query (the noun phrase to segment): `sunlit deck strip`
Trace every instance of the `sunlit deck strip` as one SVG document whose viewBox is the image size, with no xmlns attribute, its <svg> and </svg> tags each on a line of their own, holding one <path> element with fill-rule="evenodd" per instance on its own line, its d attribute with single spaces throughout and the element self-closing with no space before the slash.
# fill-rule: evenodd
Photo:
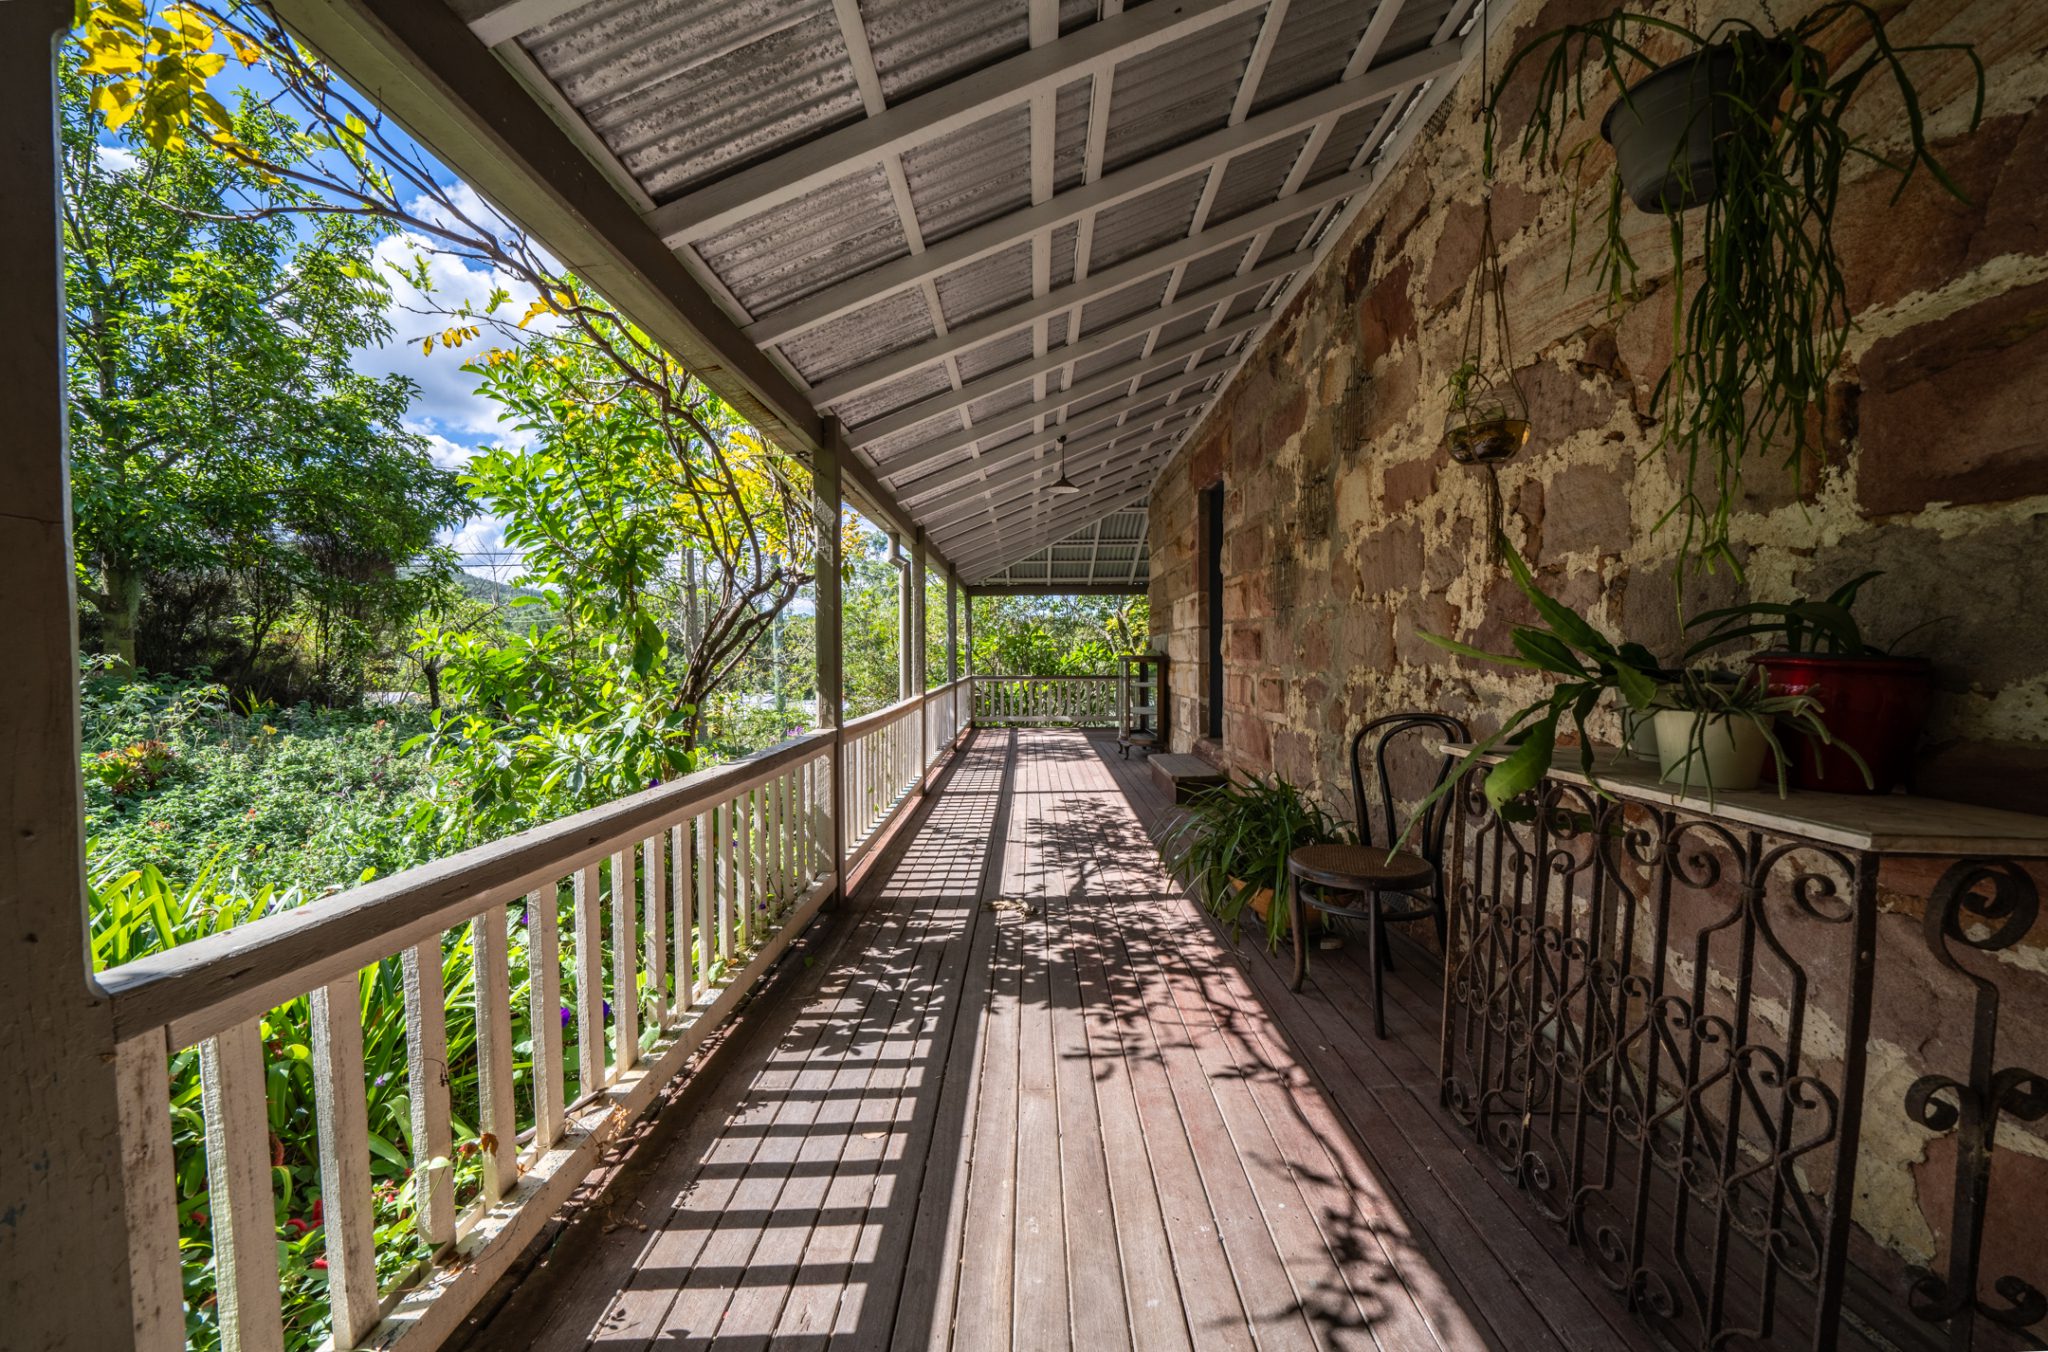
<svg viewBox="0 0 2048 1352">
<path fill-rule="evenodd" d="M 1433 1108 L 1425 981 L 1406 973 L 1389 1011 L 1393 1041 L 1315 1056 L 1329 1093 L 1301 1066 L 1259 992 L 1279 990 L 1262 959 L 1243 966 L 1158 866 L 1145 825 L 1164 810 L 1139 764 L 1116 762 L 1110 741 L 1067 730 L 981 730 L 941 777 L 930 800 L 884 852 L 806 971 L 770 1004 L 600 1242 L 564 1246 L 470 1342 L 476 1348 L 1079 1348 L 1611 1348 L 1646 1345 L 1619 1307 L 1538 1244 Z M 1320 963 L 1330 1023 L 1309 1036 L 1363 1038 L 1346 1020 L 1346 966 Z"/>
</svg>

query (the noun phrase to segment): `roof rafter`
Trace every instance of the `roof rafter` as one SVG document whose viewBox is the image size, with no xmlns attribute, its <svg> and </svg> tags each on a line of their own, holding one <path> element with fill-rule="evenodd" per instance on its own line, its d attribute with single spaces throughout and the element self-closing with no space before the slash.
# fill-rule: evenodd
<svg viewBox="0 0 2048 1352">
<path fill-rule="evenodd" d="M 976 469 L 988 469 L 1055 444 L 1063 435 L 1067 440 L 1067 454 L 1085 449 L 1079 439 L 1110 422 L 1118 422 L 1163 396 L 1173 400 L 1216 379 L 1231 366 L 1231 356 L 1219 356 L 1187 373 L 1125 395 L 1048 428 L 1037 428 L 1019 438 L 988 449 L 976 457 L 897 485 L 905 503 L 920 501 L 948 483 L 955 483 Z M 911 467 L 886 461 L 878 472 L 893 483 L 904 476 Z"/>
<path fill-rule="evenodd" d="M 930 245 L 923 255 L 900 257 L 768 313 L 746 328 L 746 337 L 758 344 L 774 343 L 821 325 L 893 293 L 1030 240 L 1087 214 L 1134 198 L 1162 184 L 1205 170 L 1216 162 L 1296 132 L 1324 118 L 1376 103 L 1444 73 L 1456 63 L 1456 52 L 1432 47 L 1263 112 L 1234 127 L 1225 127 L 1107 173 L 1093 183 L 1056 193 L 1044 202 L 1001 216 Z"/>
<path fill-rule="evenodd" d="M 1113 68 L 1116 64 L 1266 5 L 1270 0 L 1181 0 L 1181 4 L 1145 7 L 1103 19 L 1072 34 L 1024 52 L 964 80 L 951 81 L 866 120 L 845 127 L 726 176 L 656 209 L 647 219 L 671 243 L 687 242 L 729 227 L 763 211 L 790 202 L 845 174 L 1029 100 L 1038 89 L 1054 89 L 1088 72 Z"/>
<path fill-rule="evenodd" d="M 1017 454 L 960 463 L 916 484 L 906 497 L 922 515 L 942 521 L 950 508 L 987 494 L 990 490 L 1050 473 L 1058 467 L 1056 459 L 1038 453 L 1054 442 L 1034 438 L 1029 446 L 1021 445 Z M 1138 414 L 1088 438 L 1069 441 L 1065 454 L 1069 466 L 1086 462 L 1091 453 L 1129 443 L 1136 434 L 1153 431 L 1203 411 L 1203 403 L 1168 405 Z"/>
<path fill-rule="evenodd" d="M 953 500 L 940 506 L 927 505 L 923 513 L 936 529 L 951 529 L 986 512 L 993 515 L 1012 505 L 1028 502 L 1038 496 L 1041 483 L 1058 466 L 1056 461 L 1044 458 L 1016 465 L 981 482 L 967 485 L 949 495 Z M 1104 453 L 1067 457 L 1067 473 L 1098 484 L 1144 461 L 1146 452 L 1173 442 L 1193 425 L 1191 420 L 1166 411 L 1150 423 L 1117 430 L 1121 443 L 1099 449 L 1118 453 L 1114 459 Z M 985 527 L 1000 536 L 1020 523 L 996 515 Z M 1083 482 L 1084 497 L 1075 501 L 1084 504 L 1091 485 Z"/>
<path fill-rule="evenodd" d="M 938 455 L 1030 420 L 1033 416 L 1056 413 L 1084 399 L 1116 389 L 1133 379 L 1195 356 L 1220 341 L 1256 326 L 1256 317 L 1248 315 L 1217 331 L 1201 333 L 1160 350 L 1149 358 L 1136 358 L 1073 383 L 1066 389 L 1040 400 L 990 415 L 977 434 L 941 450 L 939 442 L 927 442 L 888 462 L 892 470 L 927 462 Z M 968 384 L 959 391 L 941 393 L 888 416 L 870 421 L 851 433 L 855 446 L 866 446 L 970 402 L 1010 388 L 1030 378 L 1032 372 L 1014 367 Z"/>
</svg>

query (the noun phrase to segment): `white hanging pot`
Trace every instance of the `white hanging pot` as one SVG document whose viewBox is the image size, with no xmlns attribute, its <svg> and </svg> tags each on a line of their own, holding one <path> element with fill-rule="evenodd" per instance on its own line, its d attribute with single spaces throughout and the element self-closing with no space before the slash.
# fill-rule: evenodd
<svg viewBox="0 0 2048 1352">
<path fill-rule="evenodd" d="M 1703 714 L 1685 710 L 1659 710 L 1653 717 L 1662 780 L 1689 790 L 1730 791 L 1754 789 L 1758 785 L 1769 746 L 1754 719 L 1723 714 Z"/>
</svg>

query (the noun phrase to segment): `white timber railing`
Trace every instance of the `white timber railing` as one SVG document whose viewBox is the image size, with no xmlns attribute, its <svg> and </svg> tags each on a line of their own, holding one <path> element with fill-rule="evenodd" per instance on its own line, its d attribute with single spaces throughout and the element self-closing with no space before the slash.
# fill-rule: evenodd
<svg viewBox="0 0 2048 1352">
<path fill-rule="evenodd" d="M 277 1214 L 269 1081 L 311 1070 L 331 1347 L 431 1350 L 454 1331 L 581 1182 L 605 1146 L 648 1106 L 842 884 L 833 862 L 832 774 L 842 774 L 839 828 L 847 873 L 916 796 L 967 725 L 968 682 L 961 679 L 833 730 L 808 734 L 750 757 L 100 973 L 115 1025 L 139 1347 L 164 1352 L 186 1346 L 173 1111 L 204 1124 L 205 1198 L 221 1344 L 238 1352 L 277 1352 L 286 1345 Z M 371 1083 L 365 1061 L 364 976 L 403 986 L 403 1086 Z M 386 1160 L 402 1151 L 413 1188 L 410 1237 L 377 1230 L 373 1145 Z M 405 1093 L 410 1129 L 402 1140 L 371 1139 L 371 1091 Z M 171 1104 L 170 1058 L 196 1048 L 200 1089 L 198 1104 Z M 475 1079 L 473 1121 L 458 1120 L 449 1089 L 456 1070 Z M 450 1012 L 473 1021 L 474 1045 L 450 1046 Z M 285 1045 L 291 1009 L 311 1020 L 305 1046 Z"/>
<path fill-rule="evenodd" d="M 867 853 L 897 812 L 912 798 L 931 768 L 949 751 L 963 729 L 967 681 L 966 677 L 848 722 L 842 731 L 846 765 L 843 855 L 849 870 Z"/>
<path fill-rule="evenodd" d="M 139 1346 L 154 1352 L 185 1347 L 169 1058 L 196 1047 L 201 1091 L 196 1109 L 204 1124 L 205 1199 L 222 1346 L 241 1352 L 275 1352 L 286 1344 L 267 1081 L 310 1060 L 333 1347 L 433 1349 L 453 1331 L 580 1183 L 606 1144 L 645 1109 L 834 892 L 831 774 L 842 770 L 847 855 L 865 850 L 957 734 L 965 687 L 958 682 L 832 732 L 812 733 L 739 761 L 105 971 L 119 1060 Z M 387 1255 L 380 1283 L 370 1131 L 367 1082 L 361 979 L 402 979 L 404 1062 L 411 1132 L 394 1147 L 410 1156 L 415 1262 Z M 453 1069 L 475 1074 L 475 1122 L 455 1120 L 449 1086 Z M 283 1047 L 282 1012 L 306 996 L 310 1046 Z M 451 1051 L 449 1013 L 474 1018 L 474 1046 Z M 460 1200 L 453 1156 L 470 1162 Z M 468 946 L 469 981 L 452 957 Z"/>
<path fill-rule="evenodd" d="M 1091 728 L 1109 728 L 1118 726 L 1118 676 L 985 676 L 979 675 L 969 678 L 973 684 L 972 721 L 980 726 L 1057 726 Z"/>
</svg>

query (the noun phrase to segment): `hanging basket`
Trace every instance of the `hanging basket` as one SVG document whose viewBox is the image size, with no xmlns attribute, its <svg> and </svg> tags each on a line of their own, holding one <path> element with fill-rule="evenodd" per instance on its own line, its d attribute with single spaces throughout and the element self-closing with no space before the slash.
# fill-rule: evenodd
<svg viewBox="0 0 2048 1352">
<path fill-rule="evenodd" d="M 1610 107 L 1601 124 L 1602 136 L 1613 146 L 1624 189 L 1640 211 L 1672 214 L 1705 204 L 1720 196 L 1730 137 L 1759 134 L 1758 119 L 1740 114 L 1743 107 L 1766 108 L 1776 103 L 1787 84 L 1795 47 L 1786 41 L 1747 37 L 1714 44 L 1662 67 L 1634 85 Z"/>
</svg>

